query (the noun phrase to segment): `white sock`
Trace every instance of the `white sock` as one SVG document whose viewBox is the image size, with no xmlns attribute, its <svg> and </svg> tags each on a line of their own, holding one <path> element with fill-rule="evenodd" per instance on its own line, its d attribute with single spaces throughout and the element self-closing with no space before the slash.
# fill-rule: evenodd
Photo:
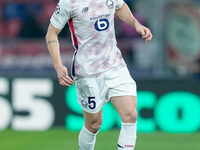
<svg viewBox="0 0 200 150">
<path fill-rule="evenodd" d="M 134 150 L 136 141 L 136 123 L 122 123 L 122 125 L 120 133 L 118 140 L 118 150 Z"/>
<path fill-rule="evenodd" d="M 94 148 L 96 140 L 96 136 L 98 132 L 95 134 L 94 134 L 89 131 L 83 126 L 82 130 L 80 131 L 79 138 L 79 149 L 82 150 L 94 150 Z"/>
</svg>

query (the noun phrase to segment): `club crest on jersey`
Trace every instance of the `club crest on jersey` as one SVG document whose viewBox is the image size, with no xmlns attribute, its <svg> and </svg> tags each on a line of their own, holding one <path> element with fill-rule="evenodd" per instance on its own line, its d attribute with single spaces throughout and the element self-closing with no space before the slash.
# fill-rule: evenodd
<svg viewBox="0 0 200 150">
<path fill-rule="evenodd" d="M 114 9 L 114 4 L 113 0 L 107 0 L 106 3 L 107 7 L 110 9 Z"/>
<path fill-rule="evenodd" d="M 87 104 L 88 105 L 86 101 L 84 100 L 81 101 L 83 107 L 87 108 Z"/>
</svg>

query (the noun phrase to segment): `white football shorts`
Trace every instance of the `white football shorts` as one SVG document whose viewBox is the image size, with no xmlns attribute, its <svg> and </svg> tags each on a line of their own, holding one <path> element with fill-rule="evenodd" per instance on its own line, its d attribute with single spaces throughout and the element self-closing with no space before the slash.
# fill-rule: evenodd
<svg viewBox="0 0 200 150">
<path fill-rule="evenodd" d="M 83 78 L 75 79 L 75 83 L 76 87 L 78 101 L 81 106 L 83 110 L 89 113 L 95 113 L 99 112 L 102 108 L 110 99 L 110 98 L 120 96 L 137 96 L 136 89 L 136 84 L 135 82 L 130 75 L 129 70 L 128 72 L 127 66 L 123 68 L 118 70 L 110 70 L 101 75 L 102 76 L 87 78 L 89 77 Z"/>
</svg>

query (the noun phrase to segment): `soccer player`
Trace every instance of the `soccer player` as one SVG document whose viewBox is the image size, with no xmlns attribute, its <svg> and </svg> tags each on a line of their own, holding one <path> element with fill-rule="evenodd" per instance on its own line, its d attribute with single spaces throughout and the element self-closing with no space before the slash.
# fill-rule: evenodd
<svg viewBox="0 0 200 150">
<path fill-rule="evenodd" d="M 149 29 L 140 24 L 134 17 L 126 4 L 123 0 L 60 0 L 54 13 L 51 18 L 49 27 L 46 36 L 46 40 L 49 52 L 53 60 L 55 69 L 57 72 L 59 83 L 64 86 L 69 86 L 75 83 L 77 92 L 78 101 L 82 107 L 85 123 L 79 135 L 79 144 L 80 150 L 93 150 L 96 142 L 96 136 L 102 123 L 102 108 L 109 100 L 120 115 L 122 121 L 122 125 L 118 140 L 118 150 L 134 150 L 136 139 L 136 124 L 137 114 L 136 109 L 137 105 L 136 84 L 130 75 L 125 62 L 123 59 L 115 38 L 114 23 L 114 15 L 116 14 L 120 19 L 134 28 L 148 42 L 152 39 L 152 35 Z M 74 80 L 70 78 L 66 67 L 62 64 L 60 54 L 58 38 L 58 35 L 68 21 L 69 24 L 75 51 L 72 64 L 72 76 Z"/>
</svg>

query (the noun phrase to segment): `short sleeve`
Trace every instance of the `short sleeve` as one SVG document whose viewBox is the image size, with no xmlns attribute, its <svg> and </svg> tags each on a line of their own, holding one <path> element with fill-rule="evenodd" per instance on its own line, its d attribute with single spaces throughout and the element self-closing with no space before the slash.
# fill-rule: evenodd
<svg viewBox="0 0 200 150">
<path fill-rule="evenodd" d="M 115 10 L 117 10 L 121 8 L 124 2 L 124 0 L 116 0 L 116 3 Z"/>
<path fill-rule="evenodd" d="M 58 4 L 57 5 L 56 9 L 51 18 L 50 21 L 54 27 L 56 27 L 58 29 L 63 29 L 65 25 L 68 21 L 69 20 L 71 15 L 71 11 L 70 0 L 60 0 Z"/>
</svg>

